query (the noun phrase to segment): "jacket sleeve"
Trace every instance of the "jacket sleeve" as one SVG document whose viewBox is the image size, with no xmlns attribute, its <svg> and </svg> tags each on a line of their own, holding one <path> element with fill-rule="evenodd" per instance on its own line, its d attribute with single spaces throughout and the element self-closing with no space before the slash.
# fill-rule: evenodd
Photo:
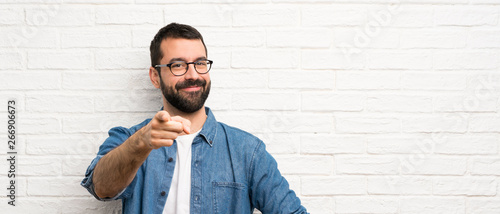
<svg viewBox="0 0 500 214">
<path fill-rule="evenodd" d="M 248 174 L 251 193 L 251 200 L 253 205 L 263 213 L 307 213 L 306 209 L 301 205 L 301 201 L 296 195 L 294 191 L 290 189 L 287 181 L 280 173 L 277 167 L 277 163 L 273 157 L 265 150 L 265 144 L 261 141 L 256 147 L 253 154 Z"/>
<path fill-rule="evenodd" d="M 101 198 L 96 195 L 94 187 L 93 178 L 93 174 L 95 167 L 101 158 L 109 152 L 120 145 L 128 139 L 131 135 L 130 130 L 126 128 L 122 127 L 115 127 L 108 132 L 109 136 L 105 141 L 100 147 L 97 155 L 92 161 L 86 171 L 84 179 L 82 180 L 81 185 L 85 188 L 97 199 L 103 201 L 115 200 L 124 195 L 128 195 L 130 191 L 130 186 L 134 184 L 135 179 L 128 187 L 114 197 L 112 198 Z"/>
</svg>

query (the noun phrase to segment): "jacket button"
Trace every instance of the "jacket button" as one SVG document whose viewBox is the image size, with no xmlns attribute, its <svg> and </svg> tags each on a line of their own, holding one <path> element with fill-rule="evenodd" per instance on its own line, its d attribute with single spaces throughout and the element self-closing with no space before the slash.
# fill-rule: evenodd
<svg viewBox="0 0 500 214">
<path fill-rule="evenodd" d="M 171 156 L 168 160 L 168 162 L 172 162 L 173 160 L 173 158 Z"/>
<path fill-rule="evenodd" d="M 161 193 L 161 196 L 165 196 L 166 194 L 165 190 L 164 192 L 163 190 Z"/>
</svg>

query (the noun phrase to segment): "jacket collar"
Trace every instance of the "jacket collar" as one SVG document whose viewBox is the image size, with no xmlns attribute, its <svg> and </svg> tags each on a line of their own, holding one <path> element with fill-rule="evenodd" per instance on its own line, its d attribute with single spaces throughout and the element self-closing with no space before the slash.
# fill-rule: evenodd
<svg viewBox="0 0 500 214">
<path fill-rule="evenodd" d="M 204 140 L 211 146 L 213 146 L 213 143 L 215 138 L 217 134 L 217 122 L 210 108 L 206 107 L 205 106 L 205 111 L 207 115 L 207 118 L 203 126 L 201 132 L 200 130 L 200 135 L 203 136 Z"/>
</svg>

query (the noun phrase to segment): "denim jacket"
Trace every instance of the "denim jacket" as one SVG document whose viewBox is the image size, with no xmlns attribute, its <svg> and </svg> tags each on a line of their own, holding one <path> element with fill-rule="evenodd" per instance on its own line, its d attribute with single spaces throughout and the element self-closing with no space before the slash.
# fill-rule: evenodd
<svg viewBox="0 0 500 214">
<path fill-rule="evenodd" d="M 306 213 L 306 209 L 302 206 L 300 201 L 293 191 L 289 189 L 289 184 L 279 171 L 275 160 L 265 149 L 265 144 L 258 138 L 244 131 L 216 121 L 210 109 L 206 107 L 207 119 L 200 132 L 195 138 L 192 145 L 192 161 L 191 166 L 192 174 L 190 207 L 191 213 L 252 213 L 255 208 L 264 213 Z M 173 175 L 176 157 L 176 141 L 171 147 L 162 147 L 152 151 L 146 160 L 139 169 L 131 184 L 123 191 L 112 199 L 122 199 L 122 213 L 161 213 L 165 205 Z M 151 119 L 147 119 L 141 123 L 130 128 L 118 127 L 112 128 L 109 132 L 109 136 L 100 147 L 97 156 L 91 163 L 86 172 L 81 185 L 99 200 L 106 200 L 98 197 L 95 193 L 92 178 L 94 169 L 98 161 L 107 153 L 121 144 L 138 130 L 149 123 Z"/>
</svg>

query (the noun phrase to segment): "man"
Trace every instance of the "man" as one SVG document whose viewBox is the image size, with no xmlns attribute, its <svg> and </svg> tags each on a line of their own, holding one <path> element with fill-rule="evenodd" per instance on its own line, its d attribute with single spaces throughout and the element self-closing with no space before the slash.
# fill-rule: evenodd
<svg viewBox="0 0 500 214">
<path fill-rule="evenodd" d="M 207 57 L 207 50 L 201 34 L 191 26 L 172 23 L 159 30 L 151 43 L 151 66 L 148 73 L 154 86 L 162 91 L 164 108 L 152 118 L 130 128 L 116 127 L 109 131 L 109 136 L 101 146 L 97 155 L 90 165 L 81 184 L 93 195 L 100 200 L 122 199 L 123 213 L 252 213 L 255 207 L 264 213 L 306 213 L 305 209 L 278 170 L 276 161 L 266 152 L 264 143 L 251 134 L 216 121 L 210 109 L 203 106 L 210 90 L 211 83 L 209 73 L 212 63 Z"/>
</svg>

